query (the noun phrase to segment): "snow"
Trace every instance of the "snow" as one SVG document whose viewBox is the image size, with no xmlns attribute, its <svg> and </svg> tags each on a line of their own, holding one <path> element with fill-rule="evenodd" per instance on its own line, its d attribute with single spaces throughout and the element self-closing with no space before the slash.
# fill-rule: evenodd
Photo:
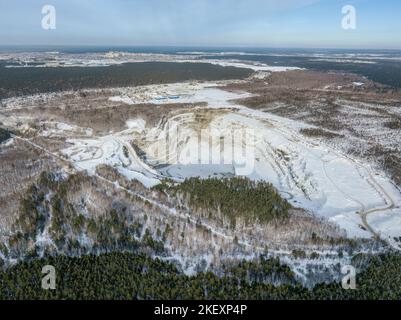
<svg viewBox="0 0 401 320">
<path fill-rule="evenodd" d="M 14 140 L 15 139 L 11 138 L 9 139 L 8 139 L 0 143 L 1 146 L 6 147 L 12 146 L 14 144 Z"/>
<path fill-rule="evenodd" d="M 330 218 L 329 221 L 338 224 L 342 229 L 347 230 L 352 230 L 352 237 L 357 238 L 371 238 L 372 235 L 368 231 L 363 229 L 361 220 L 360 216 L 356 213 L 350 212 L 342 214 L 338 214 Z"/>
<path fill-rule="evenodd" d="M 194 62 L 201 62 L 208 63 L 225 67 L 229 67 L 246 68 L 251 69 L 258 72 L 258 71 L 273 72 L 281 72 L 297 70 L 302 70 L 302 68 L 295 67 L 275 66 L 270 66 L 266 64 L 239 60 L 218 60 L 208 59 L 204 59 L 202 60 L 197 60 Z"/>
<path fill-rule="evenodd" d="M 97 167 L 102 164 L 108 165 L 117 169 L 123 175 L 130 179 L 135 179 L 141 182 L 147 187 L 151 187 L 161 182 L 152 176 L 156 173 L 140 160 L 138 156 L 133 154 L 134 152 L 128 141 L 124 141 L 117 137 L 110 135 L 109 136 L 101 137 L 97 139 L 70 139 L 66 142 L 74 145 L 66 149 L 62 150 L 62 153 L 70 158 L 74 163 L 77 169 L 86 171 L 90 174 L 95 174 Z M 124 151 L 124 146 L 127 151 Z"/>
<path fill-rule="evenodd" d="M 311 61 L 328 62 L 342 63 L 365 64 L 376 64 L 376 62 L 374 61 L 363 60 L 347 59 L 338 59 L 326 58 L 322 58 L 320 59 L 311 59 Z"/>
<path fill-rule="evenodd" d="M 252 96 L 251 94 L 244 92 L 229 92 L 216 88 L 222 83 L 216 82 L 199 83 L 197 82 L 186 82 L 184 83 L 178 83 L 159 85 L 153 85 L 141 86 L 130 88 L 121 88 L 116 90 L 121 92 L 122 95 L 110 97 L 109 100 L 116 102 L 122 102 L 129 105 L 144 104 L 164 105 L 173 103 L 192 104 L 207 102 L 211 105 L 219 107 L 228 106 L 232 107 L 233 103 L 228 101 Z"/>
<path fill-rule="evenodd" d="M 125 96 L 115 96 L 108 99 L 113 102 L 120 102 L 131 105 L 136 103 L 130 98 Z"/>
<path fill-rule="evenodd" d="M 90 136 L 93 134 L 93 130 L 90 128 L 85 128 L 60 122 L 42 122 L 41 124 L 45 125 L 45 129 L 41 132 L 42 136 L 48 137 L 51 136 L 51 137 L 60 136 L 73 133 L 83 135 Z"/>
<path fill-rule="evenodd" d="M 375 214 L 368 217 L 367 219 L 370 225 L 372 225 L 376 231 L 380 232 L 383 236 L 388 237 L 397 237 L 397 238 L 401 237 L 401 209 L 399 206 L 398 208 L 389 210 L 384 212 L 379 212 Z"/>
<path fill-rule="evenodd" d="M 268 78 L 270 75 L 270 73 L 268 72 L 263 71 L 260 71 L 256 72 L 253 76 L 252 74 L 252 78 L 260 80 L 264 80 Z"/>
<path fill-rule="evenodd" d="M 74 130 L 74 129 L 71 125 L 63 123 L 58 123 L 57 126 L 57 128 L 61 130 L 70 131 Z"/>
<path fill-rule="evenodd" d="M 126 126 L 130 129 L 138 131 L 144 131 L 146 126 L 146 121 L 143 119 L 130 119 L 126 121 Z"/>
</svg>

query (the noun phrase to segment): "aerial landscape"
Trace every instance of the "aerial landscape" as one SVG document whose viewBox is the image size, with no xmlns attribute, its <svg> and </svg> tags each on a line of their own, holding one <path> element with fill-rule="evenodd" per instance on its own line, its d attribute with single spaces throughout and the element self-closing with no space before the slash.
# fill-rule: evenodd
<svg viewBox="0 0 401 320">
<path fill-rule="evenodd" d="M 254 0 L 255 4 L 283 15 L 309 15 L 319 9 L 335 8 L 340 37 L 333 36 L 332 44 L 305 41 L 304 47 L 289 41 L 274 45 L 244 42 L 226 43 L 211 36 L 210 41 L 126 44 L 111 42 L 81 44 L 78 40 L 53 43 L 54 38 L 46 32 L 60 32 L 59 39 L 70 39 L 75 33 L 66 33 L 66 15 L 71 15 L 78 2 L 57 1 L 41 13 L 42 6 L 35 0 L 27 6 L 27 11 L 38 12 L 38 26 L 45 29 L 17 36 L 26 41 L 13 42 L 5 29 L 0 34 L 0 300 L 400 300 L 401 293 L 401 48 L 395 48 L 400 39 L 388 37 L 390 43 L 375 45 L 375 34 L 364 30 L 364 21 L 354 32 L 361 32 L 354 38 L 341 28 L 345 5 L 363 8 L 361 15 L 380 6 L 378 1 L 288 1 L 284 5 Z M 127 5 L 117 0 L 113 6 L 137 6 L 147 12 L 152 5 L 163 7 L 163 16 L 168 14 L 160 1 Z M 242 7 L 238 4 L 229 10 L 227 19 L 233 18 Z M 52 9 L 57 9 L 58 28 L 52 28 Z M 169 24 L 169 32 L 160 34 L 167 41 L 175 28 Z M 171 13 L 173 21 L 192 25 Z M 174 37 L 186 39 L 186 33 L 180 29 Z M 378 12 L 386 16 L 389 9 L 385 4 Z M 105 31 L 109 41 L 123 34 L 111 35 Z M 83 40 L 92 34 L 81 29 Z M 256 22 L 260 15 L 252 11 L 250 15 Z M 342 31 L 348 41 L 341 42 Z M 225 9 L 227 1 L 218 3 Z"/>
</svg>

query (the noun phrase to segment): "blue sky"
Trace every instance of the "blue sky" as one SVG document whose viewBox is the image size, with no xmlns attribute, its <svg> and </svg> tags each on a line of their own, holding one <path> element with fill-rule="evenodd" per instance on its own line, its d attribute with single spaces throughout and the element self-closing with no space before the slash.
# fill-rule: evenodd
<svg viewBox="0 0 401 320">
<path fill-rule="evenodd" d="M 354 48 L 401 48 L 401 1 L 397 0 L 254 0 L 44 0 L 0 0 L 0 45 L 102 45 L 106 46 L 129 45 L 213 46 L 289 47 Z M 41 9 L 44 4 L 54 5 L 57 11 L 57 30 L 42 30 L 41 25 Z M 341 25 L 342 15 L 341 10 L 343 6 L 349 4 L 355 6 L 357 14 L 357 30 L 342 30 Z"/>
</svg>

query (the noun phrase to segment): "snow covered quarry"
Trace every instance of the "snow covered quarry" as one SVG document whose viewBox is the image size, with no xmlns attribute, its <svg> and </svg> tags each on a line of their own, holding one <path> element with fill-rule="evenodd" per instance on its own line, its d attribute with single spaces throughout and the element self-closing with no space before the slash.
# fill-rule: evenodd
<svg viewBox="0 0 401 320">
<path fill-rule="evenodd" d="M 191 111 L 165 118 L 157 127 L 148 127 L 143 119 L 128 119 L 125 130 L 105 136 L 66 140 L 71 146 L 60 152 L 74 162 L 75 168 L 94 173 L 98 165 L 106 164 L 114 167 L 129 179 L 137 179 L 149 188 L 157 184 L 161 179 L 168 178 L 178 181 L 191 177 L 228 176 L 242 175 L 252 179 L 271 182 L 292 204 L 324 217 L 346 230 L 349 237 L 366 238 L 377 236 L 393 243 L 393 237 L 401 237 L 401 192 L 386 175 L 362 160 L 353 158 L 325 144 L 304 136 L 298 132 L 309 125 L 244 107 L 233 101 L 250 95 L 243 92 L 228 92 L 218 88 L 215 83 L 195 83 L 145 87 L 132 89 L 122 96 L 111 97 L 110 101 L 118 101 L 134 106 L 138 104 L 159 104 L 168 103 L 172 95 L 176 103 L 206 103 L 205 107 L 198 107 Z M 233 143 L 229 152 L 221 146 L 221 138 L 230 138 L 226 131 L 244 133 L 244 139 L 230 139 Z M 130 144 L 133 140 L 142 152 L 141 157 Z M 206 122 L 205 127 L 199 128 L 199 118 Z M 234 159 L 242 153 L 244 159 Z M 202 155 L 208 159 L 201 159 Z"/>
</svg>

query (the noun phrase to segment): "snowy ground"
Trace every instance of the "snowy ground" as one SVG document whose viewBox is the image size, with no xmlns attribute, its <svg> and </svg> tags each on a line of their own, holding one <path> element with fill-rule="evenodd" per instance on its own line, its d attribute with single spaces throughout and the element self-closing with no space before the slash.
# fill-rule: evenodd
<svg viewBox="0 0 401 320">
<path fill-rule="evenodd" d="M 301 68 L 293 67 L 270 66 L 266 64 L 252 61 L 247 61 L 231 59 L 223 60 L 205 58 L 203 54 L 193 55 L 195 54 L 164 54 L 142 53 L 115 52 L 101 53 L 71 54 L 55 52 L 24 52 L 20 53 L 0 53 L 0 60 L 5 60 L 10 62 L 5 68 L 24 68 L 28 67 L 32 68 L 77 67 L 105 67 L 127 63 L 156 62 L 200 63 L 208 63 L 225 67 L 247 68 L 256 71 L 281 72 L 291 70 L 298 70 Z"/>
<path fill-rule="evenodd" d="M 324 144 L 300 135 L 299 128 L 310 127 L 302 123 L 240 106 L 229 100 L 245 97 L 248 93 L 239 93 L 227 92 L 215 87 L 213 83 L 194 83 L 186 84 L 158 85 L 127 89 L 119 96 L 109 97 L 114 101 L 119 101 L 132 105 L 142 103 L 157 104 L 206 102 L 207 106 L 197 108 L 172 116 L 155 127 L 147 127 L 144 119 L 129 119 L 125 130 L 108 136 L 73 139 L 67 140 L 72 145 L 62 153 L 75 162 L 77 168 L 87 170 L 93 173 L 99 164 L 108 164 L 116 168 L 122 174 L 131 179 L 138 179 L 148 187 L 157 184 L 162 178 L 167 177 L 180 181 L 184 178 L 194 176 L 206 177 L 215 175 L 224 176 L 238 174 L 245 175 L 253 179 L 262 179 L 270 182 L 295 206 L 304 208 L 337 223 L 346 230 L 349 236 L 366 238 L 379 234 L 384 238 L 401 236 L 401 193 L 384 174 L 376 171 L 368 164 L 355 160 Z M 235 140 L 229 155 L 221 142 L 222 131 L 231 132 L 240 129 L 248 134 L 245 147 L 242 139 L 239 143 Z M 139 156 L 138 151 L 131 143 L 137 145 L 146 156 Z M 211 162 L 202 162 L 204 153 Z M 240 159 L 245 163 L 239 163 L 236 157 L 244 153 Z M 203 121 L 203 128 L 199 127 L 199 116 Z M 207 140 L 198 139 L 206 134 Z M 210 114 L 209 110 L 222 111 Z M 362 219 L 365 214 L 366 222 Z"/>
</svg>

